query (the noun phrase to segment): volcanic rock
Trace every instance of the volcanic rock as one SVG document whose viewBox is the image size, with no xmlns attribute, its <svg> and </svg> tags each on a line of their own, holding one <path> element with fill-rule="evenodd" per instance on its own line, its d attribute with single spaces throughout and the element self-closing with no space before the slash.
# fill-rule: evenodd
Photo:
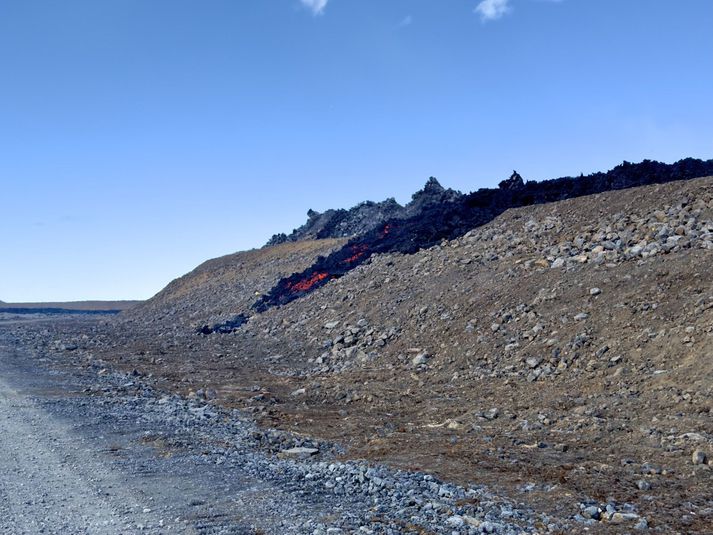
<svg viewBox="0 0 713 535">
<path fill-rule="evenodd" d="M 694 465 L 698 465 L 705 464 L 707 459 L 707 456 L 705 452 L 701 450 L 698 449 L 693 452 L 692 457 L 692 462 Z"/>
<path fill-rule="evenodd" d="M 498 185 L 499 189 L 515 191 L 513 190 L 519 190 L 525 187 L 524 181 L 517 171 L 513 171 L 513 172 L 509 179 L 501 181 Z"/>
<path fill-rule="evenodd" d="M 283 450 L 278 453 L 278 457 L 288 459 L 286 458 L 304 459 L 309 458 L 318 454 L 320 450 L 316 448 L 302 447 L 294 447 L 287 449 Z"/>
<path fill-rule="evenodd" d="M 461 198 L 462 194 L 451 189 L 444 189 L 435 177 L 430 177 L 423 189 L 413 194 L 411 201 L 403 207 L 391 198 L 381 202 L 364 201 L 348 210 L 340 209 L 331 209 L 321 214 L 311 209 L 307 212 L 308 220 L 304 225 L 294 230 L 288 235 L 283 233 L 274 235 L 265 246 L 272 246 L 287 242 L 319 239 L 351 237 L 364 234 L 382 225 L 386 222 L 393 219 L 403 219 L 409 217 L 417 217 L 426 209 L 432 206 L 455 201 Z"/>
</svg>

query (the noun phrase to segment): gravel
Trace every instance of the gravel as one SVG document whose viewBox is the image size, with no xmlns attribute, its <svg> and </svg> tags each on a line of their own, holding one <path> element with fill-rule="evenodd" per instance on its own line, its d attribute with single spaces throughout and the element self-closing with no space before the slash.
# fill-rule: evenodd
<svg viewBox="0 0 713 535">
<path fill-rule="evenodd" d="M 549 524 L 552 530 L 562 527 L 550 519 L 500 497 L 479 486 L 465 488 L 446 483 L 424 473 L 402 471 L 361 461 L 337 462 L 340 446 L 258 427 L 241 412 L 224 410 L 203 399 L 161 394 L 147 378 L 100 369 L 53 369 L 47 366 L 56 355 L 34 353 L 0 328 L 0 444 L 3 452 L 1 472 L 0 532 L 11 534 L 38 533 L 348 533 L 402 533 L 412 525 L 433 533 L 536 533 Z"/>
</svg>

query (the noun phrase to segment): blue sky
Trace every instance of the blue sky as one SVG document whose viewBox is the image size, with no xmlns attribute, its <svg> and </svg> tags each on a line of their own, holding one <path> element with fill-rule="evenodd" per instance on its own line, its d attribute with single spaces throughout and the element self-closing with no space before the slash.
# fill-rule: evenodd
<svg viewBox="0 0 713 535">
<path fill-rule="evenodd" d="M 208 258 L 261 245 L 274 233 L 301 225 L 309 208 L 321 210 L 394 196 L 403 203 L 433 174 L 445 185 L 464 191 L 495 185 L 515 168 L 527 179 L 543 179 L 607 169 L 623 160 L 713 158 L 713 3 L 709 0 L 388 0 L 3 0 L 0 4 L 0 299 L 7 301 L 146 298 Z"/>
</svg>

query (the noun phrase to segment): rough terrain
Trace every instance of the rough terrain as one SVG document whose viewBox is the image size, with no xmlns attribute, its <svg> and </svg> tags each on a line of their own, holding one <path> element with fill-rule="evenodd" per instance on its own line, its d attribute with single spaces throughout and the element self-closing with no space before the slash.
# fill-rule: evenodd
<svg viewBox="0 0 713 535">
<path fill-rule="evenodd" d="M 328 254 L 345 242 L 342 238 L 284 244 L 262 249 L 236 253 L 207 261 L 188 274 L 173 281 L 153 298 L 136 306 L 133 315 L 147 322 L 159 324 L 181 333 L 204 323 L 215 323 L 231 319 L 238 310 L 243 310 L 249 307 L 258 295 L 268 291 L 275 281 L 307 267 L 319 256 Z M 261 266 L 256 271 L 255 266 Z"/>
<path fill-rule="evenodd" d="M 89 386 L 115 378 L 138 385 L 129 393 L 143 400 L 135 414 L 149 414 L 165 398 L 180 412 L 208 406 L 226 426 L 217 436 L 250 436 L 236 465 L 263 467 L 237 473 L 263 483 L 274 482 L 287 499 L 316 493 L 312 511 L 260 528 L 270 533 L 366 529 L 429 533 L 531 532 L 596 533 L 713 533 L 713 251 L 713 177 L 608 192 L 506 211 L 489 223 L 412 254 L 376 254 L 340 277 L 286 304 L 256 313 L 228 334 L 201 334 L 200 325 L 232 320 L 289 274 L 301 271 L 346 243 L 346 238 L 294 241 L 209 261 L 167 287 L 153 299 L 112 320 L 48 321 L 6 319 L 3 331 L 8 347 L 24 348 L 74 377 L 81 373 Z M 297 445 L 309 447 L 308 460 L 275 459 Z M 253 512 L 246 505 L 245 530 L 275 502 Z M 383 485 L 358 475 L 367 469 L 366 459 Z M 337 506 L 335 518 L 315 520 Z M 200 428 L 182 420 L 183 430 Z"/>
<path fill-rule="evenodd" d="M 49 336 L 81 332 L 92 326 L 89 319 L 46 322 L 30 321 L 0 323 L 0 444 L 3 451 L 0 484 L 0 532 L 10 534 L 65 533 L 231 533 L 400 533 L 405 531 L 443 533 L 534 533 L 550 523 L 549 532 L 558 527 L 546 517 L 492 495 L 481 487 L 464 488 L 438 481 L 428 474 L 402 472 L 360 462 L 343 463 L 333 460 L 340 448 L 286 433 L 261 429 L 237 411 L 226 410 L 204 400 L 188 400 L 154 390 L 155 381 L 94 366 L 83 369 L 64 353 L 77 351 L 70 346 L 36 352 L 33 345 Z"/>
<path fill-rule="evenodd" d="M 457 239 L 411 255 L 379 255 L 341 278 L 298 300 L 256 316 L 234 334 L 202 336 L 187 332 L 166 337 L 167 327 L 148 325 L 148 317 L 130 316 L 118 327 L 123 348 L 107 339 L 110 350 L 99 353 L 110 362 L 161 377 L 168 386 L 185 395 L 204 395 L 209 388 L 223 405 L 251 410 L 263 424 L 297 430 L 344 444 L 347 454 L 430 471 L 455 482 L 486 482 L 551 513 L 612 531 L 614 518 L 625 532 L 637 525 L 664 533 L 707 533 L 713 520 L 711 496 L 711 404 L 713 328 L 713 179 L 707 178 L 607 193 L 538 206 L 517 208 Z"/>
<path fill-rule="evenodd" d="M 458 200 L 463 197 L 461 193 L 451 189 L 444 189 L 435 177 L 430 177 L 423 189 L 413 195 L 411 201 L 404 206 L 399 205 L 393 198 L 380 202 L 365 201 L 348 210 L 342 209 L 330 209 L 321 214 L 310 209 L 307 213 L 308 219 L 306 223 L 288 235 L 283 233 L 275 235 L 268 242 L 267 246 L 276 245 L 281 243 L 330 238 L 347 238 L 363 234 L 392 219 L 404 219 L 418 215 L 429 205 L 440 205 Z"/>
</svg>

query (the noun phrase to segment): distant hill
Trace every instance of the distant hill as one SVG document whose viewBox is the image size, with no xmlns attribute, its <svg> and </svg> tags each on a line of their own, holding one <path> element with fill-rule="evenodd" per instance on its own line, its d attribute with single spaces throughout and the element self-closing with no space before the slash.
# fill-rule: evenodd
<svg viewBox="0 0 713 535">
<path fill-rule="evenodd" d="M 98 313 L 102 312 L 117 313 L 127 310 L 141 302 L 139 301 L 85 301 L 63 302 L 52 302 L 40 303 L 36 302 L 28 303 L 7 303 L 0 300 L 0 312 L 27 313 L 37 312 L 54 313 Z"/>
</svg>

